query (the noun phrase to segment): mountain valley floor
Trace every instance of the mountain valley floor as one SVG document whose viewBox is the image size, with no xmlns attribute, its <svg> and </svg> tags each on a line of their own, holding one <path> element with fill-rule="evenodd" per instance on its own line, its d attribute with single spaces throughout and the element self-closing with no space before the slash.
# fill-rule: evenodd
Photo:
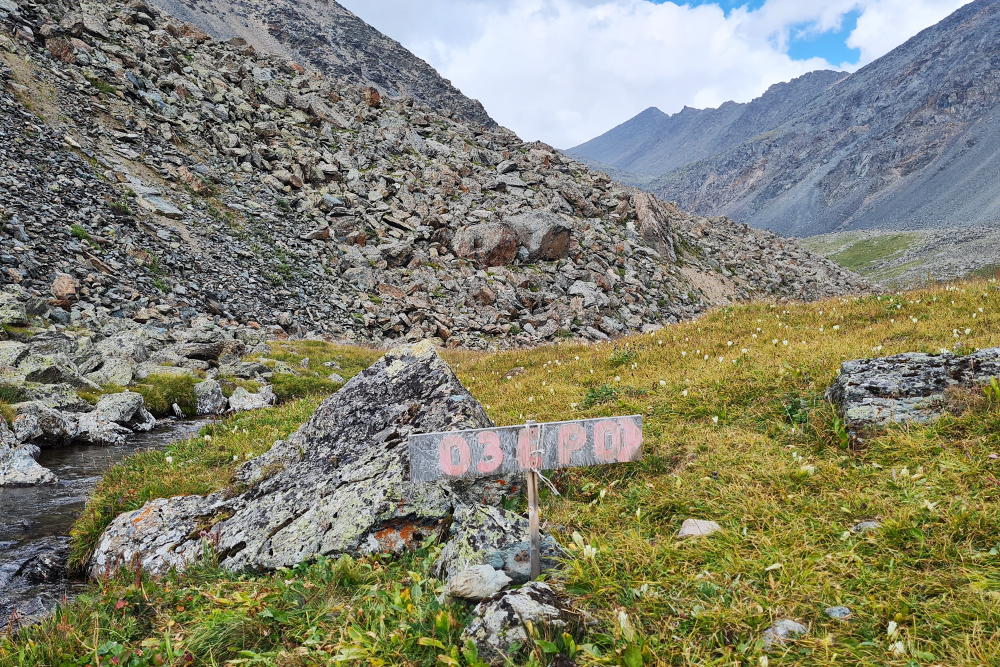
<svg viewBox="0 0 1000 667">
<path fill-rule="evenodd" d="M 898 293 L 790 305 L 760 302 L 716 310 L 700 319 L 605 345 L 562 344 L 500 353 L 446 352 L 448 362 L 498 425 L 638 413 L 644 415 L 645 459 L 637 464 L 566 471 L 552 476 L 560 495 L 543 494 L 543 526 L 568 549 L 563 568 L 547 579 L 595 618 L 578 638 L 538 636 L 516 664 L 560 665 L 557 652 L 582 665 L 1000 665 L 995 648 L 1000 640 L 1000 393 L 989 388 L 951 395 L 949 413 L 933 424 L 883 429 L 854 446 L 824 395 L 845 360 L 912 352 L 966 352 L 1000 345 L 1000 290 L 995 280 L 982 279 Z M 333 558 L 269 574 L 227 572 L 211 561 L 159 581 L 129 572 L 95 585 L 44 622 L 0 642 L 0 665 L 477 665 L 477 657 L 458 642 L 468 609 L 436 601 L 444 585 L 428 574 L 438 547 L 429 542 L 408 557 Z M 310 416 L 321 395 L 218 421 L 195 439 L 127 460 L 107 473 L 73 534 L 76 559 L 81 563 L 113 515 L 140 507 L 149 498 L 224 489 L 239 460 L 260 454 Z M 381 353 L 314 342 L 276 342 L 273 355 L 289 363 L 338 360 L 351 375 Z M 782 619 L 802 624 L 807 632 L 796 640 L 766 646 L 769 626 Z M 685 519 L 715 520 L 722 530 L 708 537 L 682 540 L 675 536 Z"/>
</svg>

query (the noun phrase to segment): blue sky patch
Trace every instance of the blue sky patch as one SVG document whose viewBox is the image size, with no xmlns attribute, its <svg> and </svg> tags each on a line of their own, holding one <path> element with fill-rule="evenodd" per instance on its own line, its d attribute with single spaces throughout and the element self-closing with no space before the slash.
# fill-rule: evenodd
<svg viewBox="0 0 1000 667">
<path fill-rule="evenodd" d="M 834 29 L 821 33 L 816 32 L 812 24 L 791 25 L 788 54 L 793 60 L 805 60 L 816 57 L 823 58 L 833 66 L 859 63 L 861 56 L 860 50 L 847 47 L 846 41 L 856 27 L 861 11 L 856 8 L 843 16 L 839 29 Z M 727 17 L 734 9 L 745 7 L 751 10 L 757 10 L 765 4 L 767 0 L 648 0 L 658 5 L 668 1 L 691 6 L 714 4 L 722 8 Z"/>
<path fill-rule="evenodd" d="M 857 21 L 861 14 L 860 10 L 854 9 L 843 16 L 839 30 L 830 30 L 820 34 L 814 31 L 809 24 L 792 26 L 788 54 L 792 58 L 796 60 L 802 60 L 818 56 L 824 58 L 833 65 L 837 66 L 846 63 L 855 64 L 862 58 L 860 49 L 847 47 L 846 41 L 857 26 Z"/>
</svg>

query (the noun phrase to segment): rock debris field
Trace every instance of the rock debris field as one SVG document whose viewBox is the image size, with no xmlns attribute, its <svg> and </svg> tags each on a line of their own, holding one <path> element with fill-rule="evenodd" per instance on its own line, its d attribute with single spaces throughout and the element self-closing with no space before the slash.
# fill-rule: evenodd
<svg viewBox="0 0 1000 667">
<path fill-rule="evenodd" d="M 752 298 L 811 299 L 866 289 L 861 279 L 790 241 L 727 220 L 694 216 L 578 164 L 544 144 L 523 142 L 507 129 L 477 127 L 421 104 L 322 76 L 276 56 L 259 53 L 237 38 L 221 43 L 143 3 L 40 3 L 6 1 L 0 7 L 0 221 L 0 280 L 60 305 L 51 315 L 59 324 L 76 324 L 100 314 L 167 325 L 206 313 L 227 322 L 285 333 L 372 344 L 430 339 L 439 344 L 477 348 L 524 346 L 566 338 L 597 340 L 693 317 L 711 306 Z"/>
</svg>

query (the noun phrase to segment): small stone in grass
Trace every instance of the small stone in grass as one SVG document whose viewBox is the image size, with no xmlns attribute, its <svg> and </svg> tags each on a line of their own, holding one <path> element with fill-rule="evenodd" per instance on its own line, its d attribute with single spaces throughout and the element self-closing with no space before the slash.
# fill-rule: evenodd
<svg viewBox="0 0 1000 667">
<path fill-rule="evenodd" d="M 695 519 L 686 519 L 683 523 L 677 535 L 678 538 L 707 536 L 722 530 L 721 526 L 717 522 Z"/>
<path fill-rule="evenodd" d="M 826 615 L 835 619 L 845 621 L 849 620 L 853 615 L 852 611 L 848 608 L 843 606 L 836 606 L 825 609 Z"/>
<path fill-rule="evenodd" d="M 332 382 L 342 384 L 346 382 L 344 378 L 340 375 L 336 373 L 331 373 L 328 379 Z"/>
<path fill-rule="evenodd" d="M 763 637 L 765 651 L 771 648 L 776 644 L 782 644 L 806 634 L 808 630 L 807 626 L 790 619 L 779 619 L 774 622 L 764 633 Z"/>
<path fill-rule="evenodd" d="M 864 521 L 857 524 L 851 528 L 851 531 L 855 533 L 861 534 L 881 528 L 882 524 L 878 521 L 870 520 L 872 521 Z"/>
<path fill-rule="evenodd" d="M 489 565 L 477 565 L 469 568 L 448 579 L 446 593 L 452 597 L 475 601 L 479 601 L 495 595 L 512 581 L 504 572 L 496 570 Z"/>
</svg>

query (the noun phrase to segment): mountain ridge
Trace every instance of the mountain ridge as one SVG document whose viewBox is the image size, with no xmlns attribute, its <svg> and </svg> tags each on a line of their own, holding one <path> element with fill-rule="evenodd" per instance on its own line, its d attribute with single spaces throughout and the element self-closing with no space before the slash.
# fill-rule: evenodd
<svg viewBox="0 0 1000 667">
<path fill-rule="evenodd" d="M 244 0 L 234 3 L 223 0 L 204 0 L 197 4 L 180 0 L 152 0 L 152 4 L 167 14 L 196 25 L 214 38 L 225 39 L 239 36 L 258 49 L 283 56 L 348 83 L 374 86 L 389 97 L 410 96 L 441 111 L 450 111 L 467 121 L 488 127 L 498 126 L 480 103 L 467 97 L 427 63 L 410 52 L 400 44 L 372 27 L 334 0 L 320 0 L 316 2 L 291 2 L 287 0 Z"/>
<path fill-rule="evenodd" d="M 1000 5 L 994 0 L 976 0 L 823 92 L 791 119 L 767 133 L 642 182 L 656 194 L 702 214 L 725 214 L 752 225 L 785 234 L 803 236 L 851 229 L 952 227 L 1000 221 L 996 180 L 1000 167 L 994 155 L 1000 144 L 996 110 L 1000 99 L 1000 82 L 996 73 L 1000 62 Z"/>
</svg>

